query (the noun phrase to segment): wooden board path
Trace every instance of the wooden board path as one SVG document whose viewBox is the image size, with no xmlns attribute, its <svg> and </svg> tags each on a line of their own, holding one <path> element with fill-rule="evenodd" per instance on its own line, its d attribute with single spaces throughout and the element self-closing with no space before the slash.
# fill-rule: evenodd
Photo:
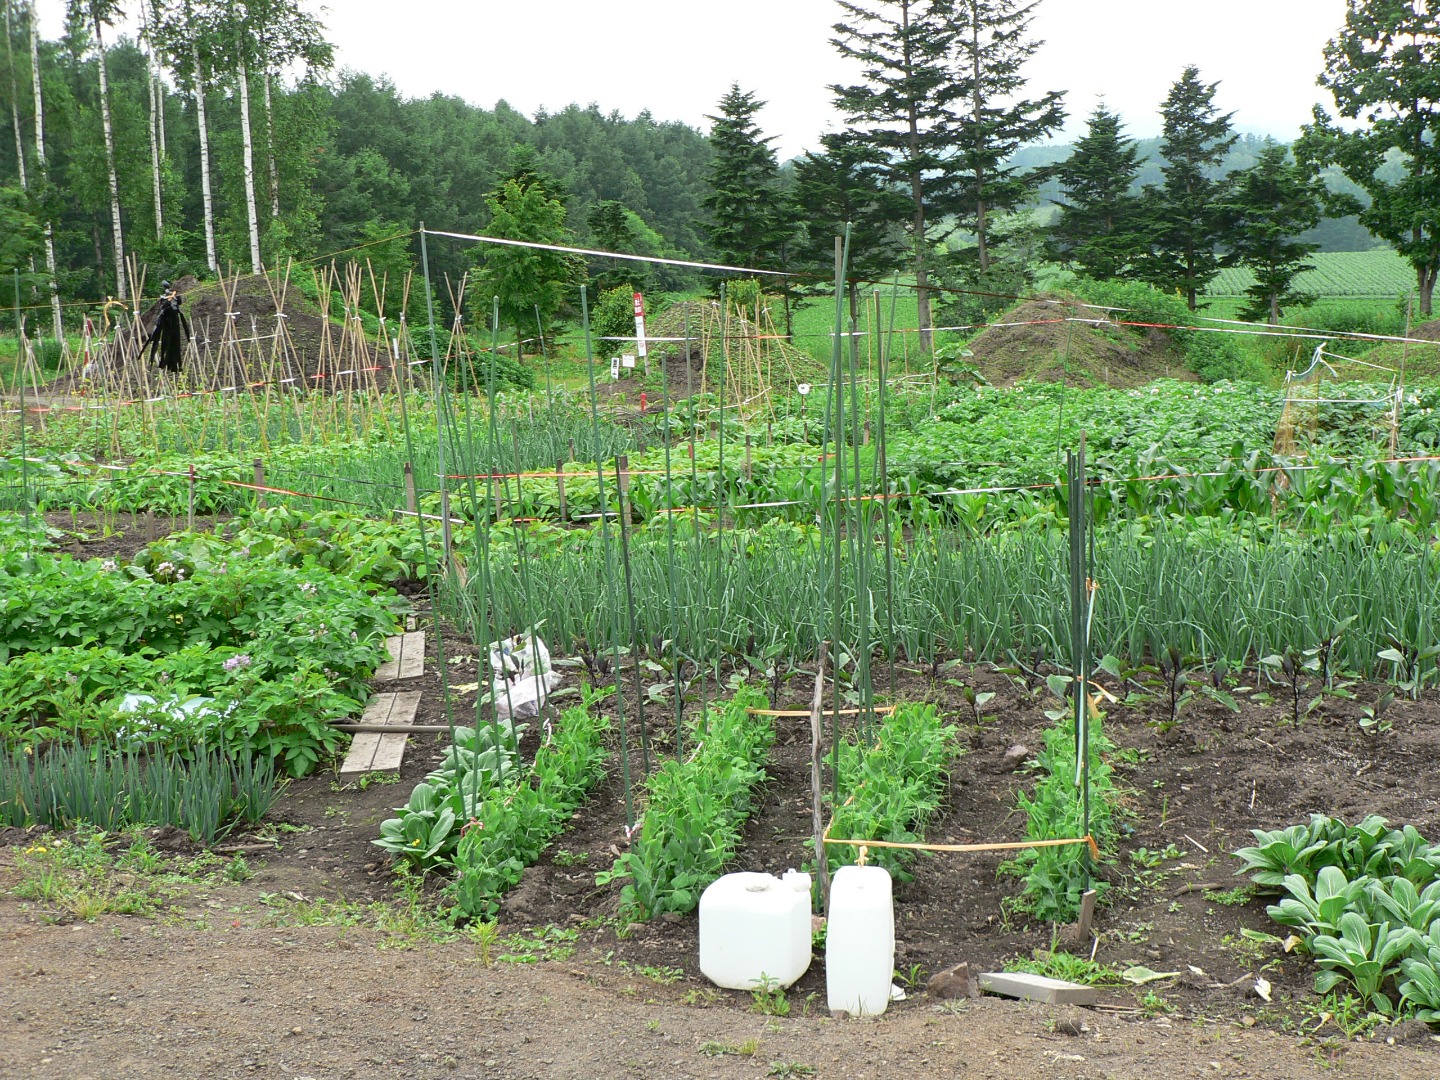
<svg viewBox="0 0 1440 1080">
<path fill-rule="evenodd" d="M 351 776 L 372 772 L 398 772 L 403 756 L 408 734 L 402 729 L 394 733 L 361 732 L 355 735 L 340 772 L 341 777 Z M 362 717 L 362 723 L 377 724 L 403 729 L 414 722 L 421 695 L 418 691 L 376 694 L 369 702 Z"/>
<path fill-rule="evenodd" d="M 424 659 L 426 643 L 424 631 L 413 631 L 387 638 L 386 646 L 390 653 L 390 659 L 379 666 L 374 675 L 375 682 L 387 682 L 417 677 L 423 674 Z"/>
</svg>

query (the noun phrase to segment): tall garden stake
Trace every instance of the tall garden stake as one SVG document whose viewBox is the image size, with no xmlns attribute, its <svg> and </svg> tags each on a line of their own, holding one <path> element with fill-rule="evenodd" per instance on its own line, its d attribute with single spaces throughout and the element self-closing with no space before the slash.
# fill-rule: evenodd
<svg viewBox="0 0 1440 1080">
<path fill-rule="evenodd" d="M 1089 747 L 1090 629 L 1093 612 L 1092 551 L 1089 542 L 1089 496 L 1086 483 L 1085 434 L 1082 430 L 1078 452 L 1067 453 L 1067 466 L 1070 552 L 1069 559 L 1071 663 L 1074 681 L 1075 725 L 1075 772 L 1073 780 L 1081 801 L 1083 834 L 1089 836 L 1090 825 Z M 1090 884 L 1091 862 L 1089 854 L 1082 854 L 1086 873 L 1086 887 Z"/>
<path fill-rule="evenodd" d="M 620 742 L 627 837 L 634 824 L 631 777 L 628 753 L 628 739 L 624 713 L 623 684 L 619 653 L 620 629 L 618 623 L 618 602 L 615 596 L 613 561 L 608 532 L 608 501 L 606 497 L 603 464 L 598 456 L 601 443 L 598 415 L 598 396 L 595 377 L 595 366 L 586 286 L 580 289 L 582 322 L 589 380 L 592 427 L 597 458 L 596 465 L 602 546 L 605 556 L 605 592 L 607 609 L 611 614 L 611 642 L 615 678 L 617 720 Z"/>
<path fill-rule="evenodd" d="M 419 229 L 428 324 L 431 349 L 432 382 L 436 397 L 437 413 L 440 406 L 441 369 L 435 325 L 432 282 L 429 268 L 425 229 L 423 221 Z M 435 633 L 437 656 L 447 720 L 453 744 L 454 715 L 453 701 L 438 614 L 439 607 L 434 585 L 434 574 L 427 574 L 427 584 Z M 443 433 L 437 423 L 437 451 L 439 458 L 438 477 L 442 496 L 446 491 L 446 476 Z M 440 571 L 442 576 L 449 572 L 449 551 L 443 551 Z M 419 516 L 422 544 L 422 549 L 429 551 L 425 546 L 423 516 Z M 445 520 L 442 524 L 448 527 L 448 507 L 444 507 L 441 512 Z M 409 437 L 408 420 L 406 425 L 407 441 Z M 409 454 L 413 461 L 413 447 Z"/>
</svg>

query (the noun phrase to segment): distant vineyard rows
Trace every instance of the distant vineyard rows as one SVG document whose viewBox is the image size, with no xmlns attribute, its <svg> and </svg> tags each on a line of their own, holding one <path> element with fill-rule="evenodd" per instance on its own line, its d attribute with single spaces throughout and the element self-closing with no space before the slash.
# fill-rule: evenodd
<svg viewBox="0 0 1440 1080">
<path fill-rule="evenodd" d="M 1414 273 L 1407 260 L 1388 248 L 1370 251 L 1317 253 L 1311 257 L 1316 268 L 1299 276 L 1295 284 L 1300 290 L 1324 297 L 1392 297 L 1415 287 Z M 1213 297 L 1242 296 L 1255 279 L 1249 268 L 1238 267 L 1223 270 L 1206 291 Z"/>
</svg>

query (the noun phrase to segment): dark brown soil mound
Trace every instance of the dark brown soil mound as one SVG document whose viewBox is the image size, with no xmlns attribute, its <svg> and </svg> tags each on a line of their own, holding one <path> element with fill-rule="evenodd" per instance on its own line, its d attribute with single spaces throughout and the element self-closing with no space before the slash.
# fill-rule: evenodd
<svg viewBox="0 0 1440 1080">
<path fill-rule="evenodd" d="M 970 342 L 968 348 L 982 375 L 995 386 L 1006 386 L 1022 380 L 1066 382 L 1071 385 L 1129 387 L 1145 384 L 1157 378 L 1194 379 L 1168 335 L 1158 330 L 1137 331 L 1105 321 L 1103 312 L 1059 297 L 1053 301 L 1026 301 L 1012 308 Z"/>
<path fill-rule="evenodd" d="M 1412 327 L 1409 337 L 1430 341 L 1440 341 L 1440 318 Z"/>
</svg>

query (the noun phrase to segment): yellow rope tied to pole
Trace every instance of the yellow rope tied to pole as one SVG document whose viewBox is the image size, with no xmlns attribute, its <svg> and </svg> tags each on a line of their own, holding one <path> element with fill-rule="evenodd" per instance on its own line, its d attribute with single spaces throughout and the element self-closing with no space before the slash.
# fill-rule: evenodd
<svg viewBox="0 0 1440 1080">
<path fill-rule="evenodd" d="M 1092 835 L 1079 838 L 1057 839 L 1015 842 L 966 844 L 933 844 L 841 839 L 825 836 L 823 842 L 828 845 L 858 846 L 863 857 L 870 847 L 880 848 L 903 849 L 953 853 L 1015 850 L 1087 844 L 1096 860 L 1100 860 L 1100 851 Z"/>
</svg>

